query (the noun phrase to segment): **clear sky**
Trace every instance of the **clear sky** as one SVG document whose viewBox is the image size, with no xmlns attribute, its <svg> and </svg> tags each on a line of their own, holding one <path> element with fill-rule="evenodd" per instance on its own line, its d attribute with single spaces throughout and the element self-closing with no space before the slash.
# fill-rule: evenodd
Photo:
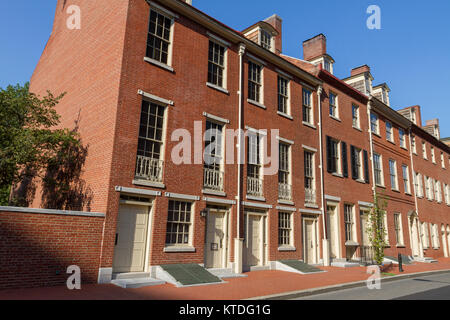
<svg viewBox="0 0 450 320">
<path fill-rule="evenodd" d="M 340 78 L 348 77 L 352 68 L 366 63 L 371 67 L 375 85 L 386 82 L 391 89 L 391 106 L 395 109 L 418 104 L 422 107 L 422 119 L 440 118 L 442 138 L 450 136 L 450 103 L 448 98 L 450 91 L 450 0 L 421 1 L 417 0 L 347 0 L 343 1 L 333 0 L 310 1 L 298 0 L 229 0 L 225 1 L 193 0 L 194 6 L 235 29 L 242 30 L 254 23 L 276 13 L 283 19 L 283 50 L 286 55 L 302 58 L 301 42 L 323 32 L 327 37 L 328 52 L 335 60 L 335 75 Z M 0 87 L 28 81 L 36 65 L 51 32 L 56 0 L 26 1 L 16 1 L 0 0 Z M 381 30 L 369 30 L 366 25 L 368 6 L 374 4 L 381 8 Z"/>
</svg>

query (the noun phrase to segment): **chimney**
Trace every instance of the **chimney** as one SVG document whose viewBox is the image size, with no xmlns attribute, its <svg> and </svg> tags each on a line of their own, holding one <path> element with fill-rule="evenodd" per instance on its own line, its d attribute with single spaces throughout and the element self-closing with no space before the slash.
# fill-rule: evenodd
<svg viewBox="0 0 450 320">
<path fill-rule="evenodd" d="M 278 34 L 275 38 L 275 53 L 279 55 L 280 54 L 282 53 L 282 18 L 275 14 L 263 21 L 271 25 L 278 33 Z"/>
<path fill-rule="evenodd" d="M 327 53 L 326 43 L 326 39 L 325 35 L 321 34 L 318 35 L 310 39 L 303 42 L 303 54 L 304 60 L 309 61 L 313 59 L 323 55 Z"/>
<path fill-rule="evenodd" d="M 359 67 L 358 67 L 351 70 L 351 76 L 353 76 L 368 72 L 370 73 L 370 67 L 368 65 L 364 65 Z"/>
</svg>

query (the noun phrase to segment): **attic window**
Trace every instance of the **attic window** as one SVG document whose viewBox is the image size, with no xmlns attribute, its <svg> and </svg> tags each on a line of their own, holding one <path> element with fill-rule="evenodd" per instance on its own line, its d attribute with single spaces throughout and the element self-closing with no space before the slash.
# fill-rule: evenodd
<svg viewBox="0 0 450 320">
<path fill-rule="evenodd" d="M 330 59 L 325 58 L 324 61 L 324 69 L 329 72 L 331 73 L 331 64 L 329 60 Z"/>
<path fill-rule="evenodd" d="M 385 89 L 382 89 L 382 98 L 384 103 L 386 104 L 388 103 L 387 98 L 387 94 Z"/>
<path fill-rule="evenodd" d="M 272 37 L 270 33 L 263 29 L 260 29 L 260 45 L 264 48 L 268 50 L 272 50 Z"/>
</svg>

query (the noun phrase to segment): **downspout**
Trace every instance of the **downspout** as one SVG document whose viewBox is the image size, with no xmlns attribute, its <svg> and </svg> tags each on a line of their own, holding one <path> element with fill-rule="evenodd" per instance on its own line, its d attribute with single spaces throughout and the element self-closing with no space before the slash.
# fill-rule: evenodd
<svg viewBox="0 0 450 320">
<path fill-rule="evenodd" d="M 374 154 L 373 139 L 371 127 L 371 110 L 372 110 L 370 98 L 367 104 L 368 125 L 369 138 L 370 142 L 370 150 L 372 171 L 372 175 L 373 187 L 372 186 L 374 200 L 375 202 L 376 192 L 376 185 L 374 167 Z"/>
<path fill-rule="evenodd" d="M 421 234 L 420 221 L 418 217 L 419 215 L 418 204 L 417 195 L 417 191 L 415 185 L 416 177 L 415 173 L 413 157 L 412 148 L 412 143 L 411 136 L 412 138 L 411 129 L 411 125 L 408 130 L 409 138 L 409 144 L 410 156 L 411 166 L 413 186 L 414 194 L 415 206 L 417 217 L 417 234 L 419 238 L 418 240 L 419 252 L 419 257 L 423 258 L 424 257 L 423 252 L 423 245 L 421 239 L 422 239 Z M 411 236 L 412 238 L 412 233 Z"/>
<path fill-rule="evenodd" d="M 234 269 L 235 273 L 242 273 L 242 263 L 243 241 L 240 235 L 240 227 L 241 205 L 242 204 L 241 197 L 241 192 L 242 182 L 241 171 L 242 155 L 241 151 L 242 143 L 242 117 L 243 105 L 242 101 L 243 91 L 243 57 L 246 49 L 245 45 L 241 43 L 239 46 L 239 88 L 238 95 L 239 99 L 238 106 L 238 142 L 236 146 L 238 154 L 237 175 L 237 201 L 236 224 L 237 230 L 235 242 L 235 257 Z"/>
<path fill-rule="evenodd" d="M 318 100 L 318 104 L 319 120 L 318 124 L 319 128 L 319 146 L 320 168 L 321 190 L 321 209 L 322 219 L 323 233 L 322 248 L 323 260 L 324 266 L 329 266 L 330 264 L 329 249 L 329 245 L 328 241 L 326 220 L 325 216 L 326 212 L 325 207 L 324 182 L 324 177 L 323 154 L 323 142 L 322 119 L 322 105 L 321 100 L 323 88 L 320 85 L 317 90 Z"/>
</svg>

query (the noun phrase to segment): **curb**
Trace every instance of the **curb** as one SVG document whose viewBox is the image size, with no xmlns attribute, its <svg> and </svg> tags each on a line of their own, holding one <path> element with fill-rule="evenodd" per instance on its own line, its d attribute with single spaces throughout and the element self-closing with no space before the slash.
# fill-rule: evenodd
<svg viewBox="0 0 450 320">
<path fill-rule="evenodd" d="M 320 294 L 338 291 L 351 288 L 362 287 L 366 286 L 367 280 L 362 280 L 360 281 L 352 282 L 322 287 L 307 289 L 302 290 L 270 295 L 249 298 L 244 300 L 286 300 L 303 297 Z M 450 269 L 445 269 L 443 270 L 439 270 L 413 273 L 401 275 L 392 276 L 388 278 L 382 278 L 381 281 L 383 283 L 390 282 L 412 278 L 419 276 L 424 276 L 440 274 L 446 273 L 450 273 Z"/>
</svg>

